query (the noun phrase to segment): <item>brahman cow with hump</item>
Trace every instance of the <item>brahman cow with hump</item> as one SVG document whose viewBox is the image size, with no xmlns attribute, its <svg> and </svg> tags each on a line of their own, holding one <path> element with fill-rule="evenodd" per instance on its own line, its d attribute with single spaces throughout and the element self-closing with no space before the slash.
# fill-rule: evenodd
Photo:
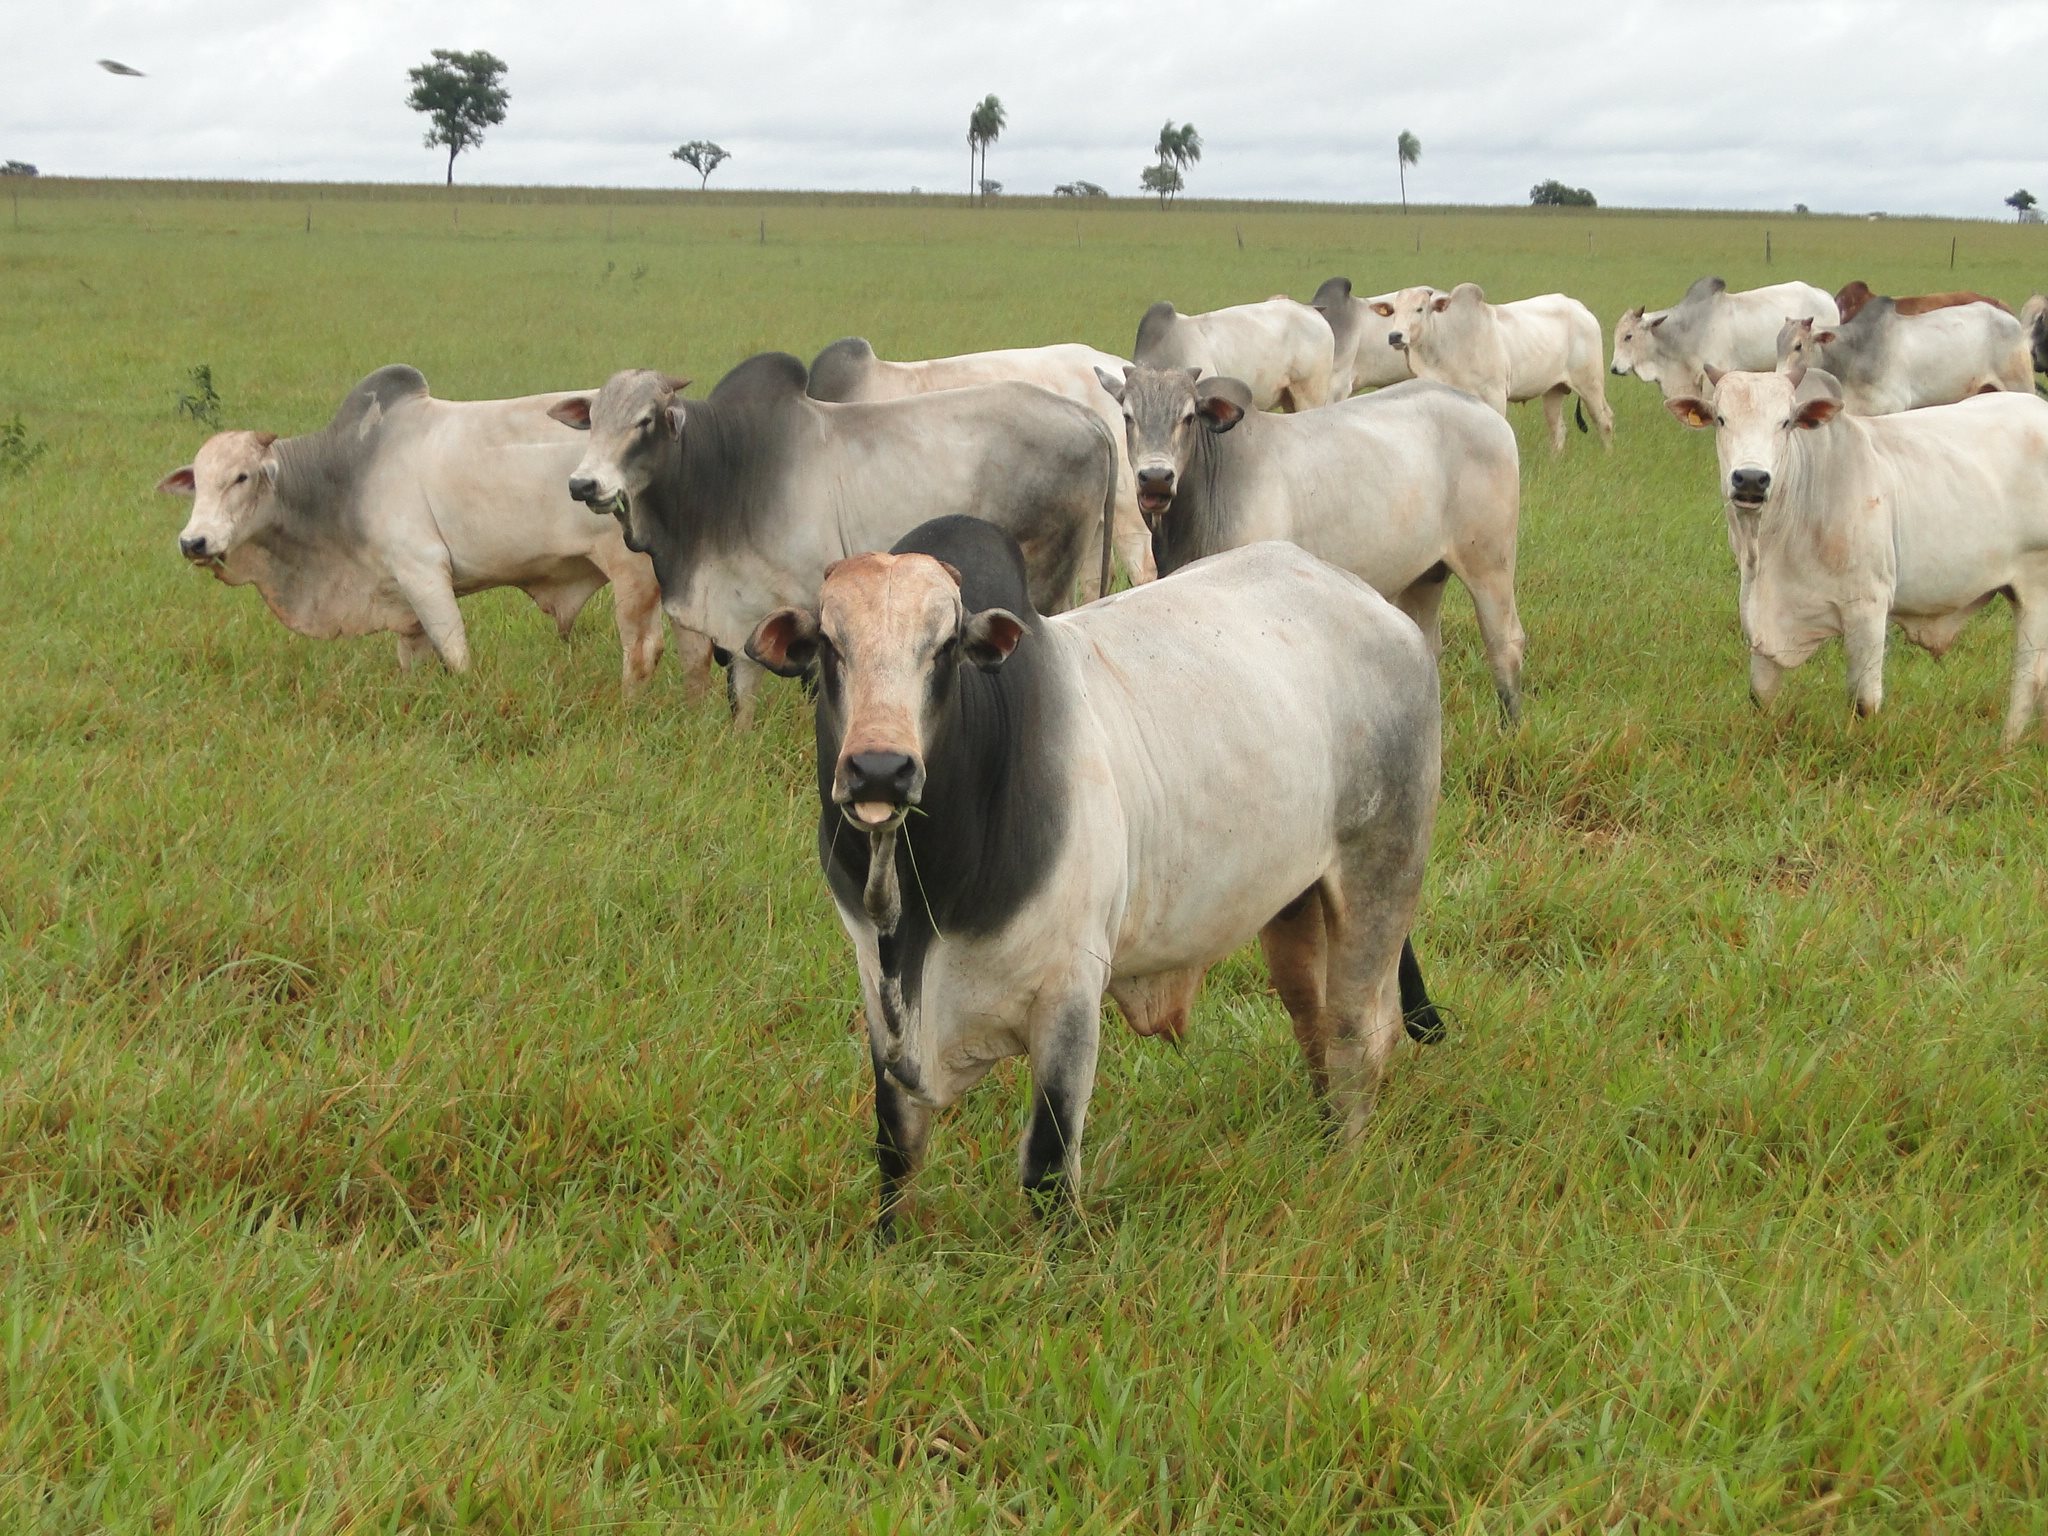
<svg viewBox="0 0 2048 1536">
<path fill-rule="evenodd" d="M 2011 309 L 1997 298 L 1972 291 L 1949 291 L 1930 294 L 1892 297 L 1897 314 L 1909 316 L 1924 314 L 1940 309 L 1973 304 L 1985 304 L 2010 315 Z M 1834 297 L 1839 320 L 1845 323 L 1852 320 L 1872 299 L 1880 297 L 1863 280 L 1854 280 L 1838 290 Z"/>
<path fill-rule="evenodd" d="M 1294 417 L 1255 412 L 1240 380 L 1198 377 L 1190 370 L 1133 368 L 1101 376 L 1101 387 L 1120 402 L 1142 509 L 1152 526 L 1155 558 L 1162 578 L 1207 555 L 1258 541 L 1284 538 L 1361 577 L 1410 614 L 1437 650 L 1441 601 L 1449 575 L 1456 574 L 1470 591 L 1502 711 L 1517 719 L 1524 640 L 1514 590 L 1519 499 L 1518 458 L 1514 435 L 1503 419 L 1467 393 L 1416 380 Z"/>
<path fill-rule="evenodd" d="M 1054 619 L 1035 612 L 1026 564 L 1003 531 L 961 516 L 916 528 L 888 554 L 861 554 L 832 565 L 815 600 L 767 615 L 748 642 L 749 654 L 780 673 L 816 672 L 818 844 L 830 891 L 856 953 L 874 1067 L 882 1236 L 926 1147 L 932 1118 L 1004 1058 L 1028 1053 L 1034 1085 L 1019 1174 L 1043 1210 L 1071 1202 L 1096 1066 L 1105 989 L 1137 1033 L 1180 1036 L 1205 969 L 1258 933 L 1314 1082 L 1344 1133 L 1360 1131 L 1400 1033 L 1433 1039 L 1441 1030 L 1410 946 L 1439 786 L 1440 724 L 1435 666 L 1419 630 L 1362 582 L 1285 543 L 1259 543 Z"/>
<path fill-rule="evenodd" d="M 2048 698 L 2048 404 L 2030 393 L 1997 392 L 1942 406 L 1865 419 L 1847 413 L 1838 381 L 1820 369 L 1789 373 L 1736 372 L 1718 376 L 1712 400 L 1678 397 L 1667 406 L 1689 428 L 1716 428 L 1721 483 L 1731 514 L 1748 524 L 1736 548 L 1745 565 L 1743 628 L 1750 645 L 1751 692 L 1761 705 L 1772 701 L 1787 670 L 1801 665 L 1832 635 L 1845 641 L 1850 695 L 1860 715 L 1880 707 L 1887 622 L 1896 620 L 1909 639 L 1939 656 L 1952 644 L 1969 616 L 2001 593 L 2013 604 L 2017 648 L 2003 742 L 2016 745 Z"/>
<path fill-rule="evenodd" d="M 1330 324 L 1335 344 L 1330 400 L 1343 400 L 1360 390 L 1386 387 L 1414 377 L 1405 353 L 1386 344 L 1388 336 L 1395 327 L 1393 302 L 1399 294 L 1389 293 L 1367 298 L 1355 297 L 1348 277 L 1330 277 L 1316 292 L 1311 304 Z"/>
<path fill-rule="evenodd" d="M 1132 357 L 1140 367 L 1192 368 L 1204 373 L 1241 379 L 1251 391 L 1255 409 L 1302 411 L 1331 401 L 1336 341 L 1330 324 L 1319 311 L 1283 295 L 1265 301 L 1193 315 L 1179 315 L 1170 302 L 1154 303 L 1140 322 Z"/>
<path fill-rule="evenodd" d="M 1952 403 L 1984 391 L 2031 391 L 2033 379 L 2032 361 L 2022 323 L 2007 310 L 1976 303 L 1906 315 L 1889 298 L 1873 297 L 1860 307 L 1853 318 L 1831 327 L 1817 327 L 1812 320 L 1786 320 L 1777 336 L 1777 372 L 1823 369 L 1838 380 L 1846 407 L 1853 414 L 1875 416 Z"/>
<path fill-rule="evenodd" d="M 1477 396 L 1505 417 L 1507 404 L 1541 398 L 1553 452 L 1561 452 L 1565 442 L 1564 399 L 1575 391 L 1593 415 L 1604 444 L 1611 444 L 1615 418 L 1604 397 L 1599 325 L 1585 305 L 1559 292 L 1493 306 L 1477 284 L 1467 282 L 1444 294 L 1425 288 L 1410 288 L 1395 296 L 1395 328 L 1388 333 L 1389 347 L 1405 351 L 1417 378 L 1436 380 Z M 1587 429 L 1582 408 L 1577 419 L 1582 431 Z"/>
<path fill-rule="evenodd" d="M 812 604 L 825 566 L 856 552 L 881 548 L 940 510 L 965 512 L 1003 527 L 1023 548 L 1034 601 L 1045 612 L 1072 604 L 1090 551 L 1101 551 L 1115 512 L 1119 454 L 1110 432 L 1091 410 L 1030 384 L 993 384 L 889 401 L 837 404 L 809 398 L 805 365 L 787 354 L 761 354 L 738 365 L 702 401 L 681 398 L 683 382 L 650 371 L 621 371 L 596 394 L 563 398 L 550 414 L 590 433 L 585 454 L 566 479 L 570 496 L 619 520 L 630 548 L 650 555 L 669 616 L 735 653 L 731 681 L 736 715 L 743 726 L 751 720 L 754 671 L 739 653 L 762 615 L 784 606 Z"/>
<path fill-rule="evenodd" d="M 471 403 L 434 399 L 419 371 L 394 364 L 371 373 L 351 391 L 326 429 L 296 438 L 243 430 L 218 433 L 157 488 L 196 501 L 178 545 L 183 555 L 230 585 L 254 584 L 277 617 L 295 632 L 321 638 L 393 631 L 406 668 L 433 650 L 451 670 L 464 671 L 471 659 L 457 596 L 506 585 L 524 589 L 566 636 L 585 602 L 611 582 L 628 689 L 650 677 L 664 648 L 658 586 L 648 559 L 628 549 L 617 528 L 594 521 L 570 499 L 563 484 L 582 451 L 580 441 L 550 417 L 564 394 Z M 693 653 L 692 686 L 700 686 L 710 658 L 702 637 L 677 636 Z"/>
<path fill-rule="evenodd" d="M 1031 383 L 1076 401 L 1103 418 L 1112 435 L 1121 446 L 1121 419 L 1096 385 L 1096 368 L 1124 368 L 1124 360 L 1077 343 L 981 352 L 919 361 L 880 360 L 864 337 L 848 337 L 826 347 L 811 364 L 807 390 L 813 399 L 838 402 L 886 400 L 1003 381 Z M 1148 532 L 1137 508 L 1129 463 L 1121 461 L 1116 519 L 1115 550 L 1134 584 L 1153 578 Z"/>
<path fill-rule="evenodd" d="M 1840 319 L 1832 296 L 1808 283 L 1789 282 L 1731 294 L 1720 277 L 1703 277 L 1695 282 L 1675 307 L 1646 313 L 1640 305 L 1624 313 L 1616 324 L 1611 372 L 1618 377 L 1633 374 L 1658 386 L 1666 399 L 1704 394 L 1708 389 L 1706 369 L 1768 371 L 1775 365 L 1777 332 L 1787 318 L 1810 318 L 1829 326 Z"/>
</svg>

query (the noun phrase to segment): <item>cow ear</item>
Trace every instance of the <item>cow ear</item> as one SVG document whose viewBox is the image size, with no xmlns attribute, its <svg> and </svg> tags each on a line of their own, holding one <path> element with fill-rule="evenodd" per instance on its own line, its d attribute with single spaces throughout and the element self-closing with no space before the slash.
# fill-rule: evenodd
<svg viewBox="0 0 2048 1536">
<path fill-rule="evenodd" d="M 186 465 L 169 473 L 158 482 L 156 490 L 161 493 L 190 497 L 196 495 L 196 478 L 194 466 Z"/>
<path fill-rule="evenodd" d="M 1452 300 L 1452 295 L 1439 295 L 1430 302 L 1429 309 L 1435 313 L 1442 313 L 1446 311 Z"/>
<path fill-rule="evenodd" d="M 1842 402 L 1830 397 L 1822 396 L 1808 400 L 1800 405 L 1794 417 L 1794 425 L 1802 430 L 1813 430 L 1826 424 L 1838 414 L 1842 407 Z"/>
<path fill-rule="evenodd" d="M 1676 397 L 1665 402 L 1667 410 L 1682 424 L 1691 429 L 1703 429 L 1713 425 L 1713 414 L 1709 406 L 1699 399 L 1688 397 Z"/>
<path fill-rule="evenodd" d="M 1394 313 L 1394 309 L 1391 304 L 1384 302 L 1375 302 L 1370 305 L 1372 312 L 1383 318 L 1391 317 Z"/>
<path fill-rule="evenodd" d="M 1727 371 L 1710 364 L 1712 363 L 1703 364 L 1703 373 L 1709 385 L 1717 387 Z"/>
<path fill-rule="evenodd" d="M 819 617 L 806 610 L 792 607 L 778 610 L 761 620 L 743 647 L 750 658 L 772 672 L 785 677 L 800 677 L 810 670 L 816 658 L 820 634 Z"/>
<path fill-rule="evenodd" d="M 1253 405 L 1250 389 L 1240 381 L 1225 377 L 1215 377 L 1203 381 L 1195 390 L 1196 410 L 1205 428 L 1213 434 L 1227 432 L 1241 422 Z"/>
<path fill-rule="evenodd" d="M 983 672 L 994 672 L 1005 662 L 1026 633 L 1024 623 L 1006 609 L 992 608 L 972 615 L 965 621 L 962 631 L 962 648 L 964 657 Z"/>
<path fill-rule="evenodd" d="M 942 559 L 935 561 L 954 583 L 956 587 L 963 585 L 963 578 L 959 569 L 951 563 Z"/>
<path fill-rule="evenodd" d="M 274 489 L 277 484 L 280 472 L 279 461 L 273 456 L 268 456 L 259 464 L 259 472 L 263 477 L 268 486 Z"/>
<path fill-rule="evenodd" d="M 1817 345 L 1829 345 L 1838 339 L 1838 333 L 1833 330 L 1815 333 L 1812 338 Z"/>
<path fill-rule="evenodd" d="M 1119 378 L 1108 371 L 1098 366 L 1093 370 L 1101 386 L 1110 396 L 1121 404 L 1125 398 L 1126 382 L 1131 371 L 1127 369 L 1125 378 Z"/>
<path fill-rule="evenodd" d="M 590 410 L 591 402 L 588 396 L 572 396 L 557 403 L 546 412 L 551 418 L 579 431 L 589 431 L 591 426 Z"/>
<path fill-rule="evenodd" d="M 683 432 L 686 415 L 686 407 L 682 401 L 678 400 L 671 403 L 663 413 L 669 434 L 674 439 L 680 439 Z"/>
<path fill-rule="evenodd" d="M 1656 330 L 1662 326 L 1668 317 L 1668 314 L 1660 314 L 1659 316 L 1649 321 L 1647 326 L 1651 330 Z"/>
</svg>

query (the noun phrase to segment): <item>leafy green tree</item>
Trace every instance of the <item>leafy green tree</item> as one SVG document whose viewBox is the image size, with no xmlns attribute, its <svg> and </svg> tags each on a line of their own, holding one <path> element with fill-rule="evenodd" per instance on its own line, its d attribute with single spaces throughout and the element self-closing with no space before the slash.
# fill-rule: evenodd
<svg viewBox="0 0 2048 1536">
<path fill-rule="evenodd" d="M 2017 219 L 2024 219 L 2026 212 L 2036 206 L 2037 200 L 2028 190 L 2020 189 L 2004 199 L 2004 203 L 2015 210 Z"/>
<path fill-rule="evenodd" d="M 671 157 L 688 165 L 700 174 L 700 191 L 707 189 L 709 175 L 731 156 L 720 145 L 710 141 L 690 141 L 671 152 Z"/>
<path fill-rule="evenodd" d="M 1419 163 L 1421 148 L 1419 140 L 1409 131 L 1404 130 L 1397 136 L 1397 172 L 1400 178 L 1402 208 L 1405 214 L 1407 207 L 1405 191 L 1405 169 Z"/>
<path fill-rule="evenodd" d="M 1141 189 L 1159 195 L 1162 212 L 1166 208 L 1171 197 L 1178 194 L 1184 188 L 1184 179 L 1178 167 L 1165 163 L 1156 163 L 1144 167 L 1141 172 Z"/>
<path fill-rule="evenodd" d="M 1597 203 L 1595 196 L 1586 188 L 1573 188 L 1553 178 L 1544 181 L 1531 188 L 1530 197 L 1531 205 L 1538 206 L 1596 207 Z"/>
<path fill-rule="evenodd" d="M 1184 189 L 1186 168 L 1201 160 L 1203 142 L 1192 122 L 1176 126 L 1169 117 L 1162 128 L 1154 150 L 1158 160 L 1156 169 L 1160 174 L 1141 173 L 1141 184 L 1146 190 L 1159 193 L 1163 208 Z"/>
<path fill-rule="evenodd" d="M 40 174 L 36 165 L 16 159 L 8 159 L 0 168 L 0 176 L 11 176 L 34 177 Z"/>
<path fill-rule="evenodd" d="M 432 62 L 412 68 L 407 76 L 415 85 L 405 104 L 428 116 L 432 125 L 423 140 L 428 149 L 446 145 L 448 152 L 447 184 L 451 185 L 456 155 L 481 144 L 486 129 L 504 121 L 509 94 L 502 84 L 508 65 L 486 50 L 468 52 L 433 49 Z"/>
</svg>

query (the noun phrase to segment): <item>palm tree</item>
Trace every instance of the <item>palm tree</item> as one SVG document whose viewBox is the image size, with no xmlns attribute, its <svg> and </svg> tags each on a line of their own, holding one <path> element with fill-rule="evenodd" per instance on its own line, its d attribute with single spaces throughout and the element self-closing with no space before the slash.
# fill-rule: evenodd
<svg viewBox="0 0 2048 1536">
<path fill-rule="evenodd" d="M 979 151 L 982 176 L 986 171 L 986 146 L 997 139 L 1006 123 L 1006 113 L 998 97 L 991 93 L 971 109 L 967 136 L 970 147 L 970 197 L 973 197 L 978 181 L 975 172 L 975 155 Z"/>
<path fill-rule="evenodd" d="M 1201 161 L 1202 139 L 1192 123 L 1176 125 L 1169 118 L 1163 126 L 1155 148 L 1161 170 L 1174 172 L 1172 176 L 1158 178 L 1163 185 L 1150 187 L 1161 192 L 1162 200 L 1170 192 L 1177 194 L 1183 184 L 1182 174 L 1189 165 Z"/>
<path fill-rule="evenodd" d="M 1405 189 L 1405 169 L 1419 162 L 1421 147 L 1418 139 L 1410 131 L 1404 130 L 1397 137 L 1397 167 L 1400 178 L 1402 207 L 1405 214 L 1407 208 Z"/>
</svg>

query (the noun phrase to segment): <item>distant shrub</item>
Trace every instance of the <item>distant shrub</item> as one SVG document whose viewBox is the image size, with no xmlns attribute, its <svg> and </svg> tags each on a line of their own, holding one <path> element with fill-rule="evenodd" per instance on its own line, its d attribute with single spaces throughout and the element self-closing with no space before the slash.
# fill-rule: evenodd
<svg viewBox="0 0 2048 1536">
<path fill-rule="evenodd" d="M 1060 184 L 1054 188 L 1054 196 L 1059 197 L 1107 197 L 1107 189 L 1086 179 L 1072 182 Z"/>
<path fill-rule="evenodd" d="M 34 177 L 39 175 L 38 167 L 34 164 L 18 160 L 10 159 L 0 165 L 0 176 L 11 176 Z"/>
<path fill-rule="evenodd" d="M 1531 188 L 1530 199 L 1532 206 L 1597 207 L 1597 201 L 1593 193 L 1584 188 L 1573 188 L 1553 178 L 1539 183 Z"/>
<path fill-rule="evenodd" d="M 222 401 L 215 387 L 209 364 L 202 363 L 187 370 L 188 389 L 180 392 L 174 412 L 217 430 Z"/>
<path fill-rule="evenodd" d="M 47 446 L 39 439 L 31 436 L 21 417 L 17 415 L 9 421 L 0 424 L 0 473 L 15 474 L 26 472 L 45 452 Z"/>
</svg>

